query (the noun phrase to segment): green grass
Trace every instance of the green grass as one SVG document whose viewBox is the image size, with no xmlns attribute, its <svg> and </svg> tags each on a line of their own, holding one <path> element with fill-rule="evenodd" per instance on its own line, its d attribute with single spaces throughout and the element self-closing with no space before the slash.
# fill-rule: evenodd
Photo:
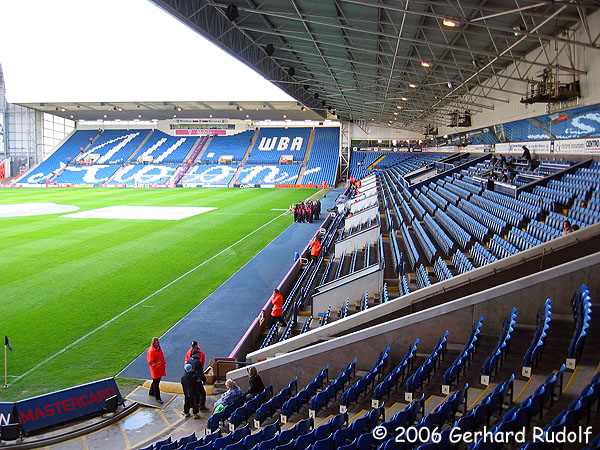
<svg viewBox="0 0 600 450">
<path fill-rule="evenodd" d="M 52 215 L 0 219 L 0 335 L 10 336 L 14 350 L 9 357 L 9 373 L 14 377 L 23 374 L 47 358 L 205 260 L 212 257 L 270 221 L 274 220 L 254 234 L 216 257 L 213 261 L 175 283 L 146 302 L 19 380 L 11 377 L 9 389 L 0 389 L 0 400 L 13 400 L 116 374 L 146 347 L 151 336 L 160 335 L 201 301 L 287 227 L 291 222 L 290 216 L 274 210 L 313 195 L 314 189 L 172 189 L 168 190 L 74 189 L 23 189 L 19 190 L 0 190 L 0 204 L 34 202 L 53 202 L 78 206 L 83 210 L 115 205 L 206 206 L 219 208 L 214 211 L 180 221 L 73 219 Z"/>
</svg>

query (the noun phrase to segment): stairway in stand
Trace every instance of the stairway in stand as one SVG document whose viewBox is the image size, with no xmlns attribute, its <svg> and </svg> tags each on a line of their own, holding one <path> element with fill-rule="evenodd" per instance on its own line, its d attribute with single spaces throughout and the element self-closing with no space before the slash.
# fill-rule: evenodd
<svg viewBox="0 0 600 450">
<path fill-rule="evenodd" d="M 258 138 L 260 131 L 256 131 L 252 137 L 244 155 L 240 163 L 236 172 L 232 178 L 231 182 L 229 183 L 229 187 L 233 187 L 236 184 L 240 174 L 244 167 L 246 162 L 250 155 L 251 151 L 255 144 Z"/>
<path fill-rule="evenodd" d="M 172 178 L 168 184 L 169 187 L 176 187 L 177 185 L 189 170 L 192 166 L 202 151 L 207 145 L 210 140 L 210 136 L 202 136 L 193 147 L 181 166 L 179 166 Z"/>
<path fill-rule="evenodd" d="M 302 184 L 302 179 L 303 179 L 310 156 L 315 139 L 316 129 L 313 127 L 310 134 L 308 143 L 301 169 L 300 169 L 296 184 Z"/>
</svg>

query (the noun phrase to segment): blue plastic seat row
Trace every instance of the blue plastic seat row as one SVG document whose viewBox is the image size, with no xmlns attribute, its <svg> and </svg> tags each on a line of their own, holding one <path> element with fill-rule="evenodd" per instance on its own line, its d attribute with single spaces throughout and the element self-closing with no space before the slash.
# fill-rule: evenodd
<svg viewBox="0 0 600 450">
<path fill-rule="evenodd" d="M 308 404 L 309 400 L 328 382 L 329 365 L 320 371 L 304 388 L 300 390 L 294 395 L 284 402 L 281 408 L 282 423 L 285 423 L 289 417 L 298 412 L 304 405 Z"/>
<path fill-rule="evenodd" d="M 531 193 L 532 192 L 521 191 L 518 196 L 518 199 L 522 201 L 541 208 L 545 211 L 550 211 L 554 209 L 555 203 L 553 200 Z"/>
<path fill-rule="evenodd" d="M 456 221 L 459 225 L 463 227 L 468 231 L 471 236 L 475 237 L 478 241 L 483 242 L 490 233 L 489 227 L 485 226 L 457 207 L 451 204 L 446 211 L 449 216 Z"/>
<path fill-rule="evenodd" d="M 403 240 L 406 250 L 407 257 L 407 261 L 411 269 L 414 269 L 420 262 L 420 255 L 405 224 L 402 224 L 400 228 Z"/>
<path fill-rule="evenodd" d="M 579 395 L 544 428 L 544 432 L 549 435 L 553 435 L 557 432 L 564 430 L 572 430 L 585 419 L 586 423 L 590 423 L 591 415 L 591 411 L 596 405 L 596 412 L 598 412 L 600 393 L 600 375 L 596 374 L 588 385 L 586 385 Z M 530 442 L 521 448 L 525 450 L 548 450 L 552 449 L 552 444 L 543 442 Z M 591 444 L 584 450 L 600 448 L 600 435 L 592 440 Z"/>
<path fill-rule="evenodd" d="M 247 422 L 260 406 L 265 403 L 268 399 L 272 397 L 272 386 L 270 385 L 261 392 L 248 400 L 241 406 L 234 410 L 228 420 L 231 430 L 231 427 L 235 428 L 243 423 Z"/>
<path fill-rule="evenodd" d="M 301 334 L 308 332 L 311 328 L 312 323 L 313 319 L 312 317 L 308 317 L 304 322 L 300 331 L 300 335 Z"/>
<path fill-rule="evenodd" d="M 545 341 L 550 328 L 552 316 L 552 298 L 547 298 L 544 304 L 542 311 L 538 313 L 536 330 L 533 339 L 524 356 L 522 364 L 524 368 L 530 368 L 532 369 L 536 367 L 544 347 Z"/>
<path fill-rule="evenodd" d="M 437 247 L 434 244 L 429 236 L 425 231 L 419 221 L 415 221 L 413 224 L 413 228 L 415 232 L 416 236 L 421 248 L 425 255 L 426 259 L 429 263 L 433 263 L 434 260 L 438 253 Z"/>
<path fill-rule="evenodd" d="M 481 370 L 481 374 L 490 378 L 496 373 L 504 358 L 509 349 L 509 345 L 516 326 L 516 324 L 518 313 L 516 307 L 513 307 L 504 323 L 501 335 L 500 335 L 496 346 L 485 360 Z"/>
<path fill-rule="evenodd" d="M 476 351 L 477 345 L 483 324 L 484 320 L 484 316 L 480 316 L 479 320 L 475 323 L 463 349 L 446 370 L 443 375 L 442 378 L 443 385 L 450 387 L 460 378 L 460 375 L 466 371 L 474 353 Z"/>
<path fill-rule="evenodd" d="M 410 286 L 407 275 L 401 275 L 399 278 L 399 286 L 400 296 L 406 295 L 411 293 Z"/>
<path fill-rule="evenodd" d="M 497 257 L 501 259 L 517 254 L 520 250 L 509 242 L 497 235 L 494 235 L 490 241 L 490 247 Z"/>
<path fill-rule="evenodd" d="M 486 190 L 480 195 L 483 197 L 504 207 L 514 211 L 530 219 L 537 219 L 543 213 L 542 207 L 538 205 L 533 205 L 525 201 L 516 199 L 493 191 Z"/>
<path fill-rule="evenodd" d="M 424 222 L 431 235 L 438 245 L 442 253 L 446 256 L 450 256 L 454 248 L 454 243 L 437 223 L 429 214 L 425 214 L 424 218 Z"/>
<path fill-rule="evenodd" d="M 560 204 L 564 206 L 569 206 L 576 195 L 562 191 L 542 186 L 536 186 L 533 191 L 533 194 L 535 194 Z"/>
<path fill-rule="evenodd" d="M 296 377 L 284 387 L 275 395 L 265 403 L 260 406 L 256 411 L 255 416 L 255 425 L 258 425 L 281 409 L 284 403 L 296 393 L 298 389 L 298 381 Z"/>
<path fill-rule="evenodd" d="M 458 390 L 453 393 L 444 401 L 438 405 L 435 409 L 425 416 L 416 424 L 416 429 L 425 427 L 431 430 L 437 427 L 438 429 L 448 422 L 453 423 L 457 413 L 461 408 L 463 413 L 466 412 L 466 399 L 469 385 L 466 383 L 463 388 Z"/>
<path fill-rule="evenodd" d="M 478 242 L 476 242 L 471 249 L 471 255 L 476 266 L 480 267 L 497 261 L 497 258 L 482 245 Z"/>
<path fill-rule="evenodd" d="M 510 231 L 507 237 L 508 241 L 516 246 L 520 250 L 525 250 L 536 246 L 541 244 L 542 242 L 538 239 L 528 233 L 521 230 L 513 227 Z"/>
<path fill-rule="evenodd" d="M 466 255 L 459 250 L 456 250 L 451 259 L 453 264 L 458 271 L 462 274 L 470 271 L 475 269 L 474 265 L 471 262 L 466 256 Z"/>
<path fill-rule="evenodd" d="M 435 215 L 436 220 L 441 223 L 461 249 L 465 250 L 469 246 L 473 239 L 473 237 L 443 211 L 442 210 L 438 210 Z"/>
<path fill-rule="evenodd" d="M 471 194 L 475 194 L 479 195 L 483 191 L 483 187 L 478 183 L 474 180 L 469 181 L 465 178 L 461 179 L 455 178 L 452 182 L 452 184 L 461 188 L 466 191 L 470 192 Z M 457 174 L 454 175 L 457 176 Z"/>
<path fill-rule="evenodd" d="M 415 391 L 420 390 L 424 383 L 428 381 L 432 374 L 437 370 L 440 360 L 445 353 L 446 349 L 449 332 L 446 330 L 442 335 L 431 353 L 419 367 L 410 375 L 406 379 L 404 384 L 405 394 L 405 398 L 412 400 L 412 395 Z"/>
<path fill-rule="evenodd" d="M 422 288 L 427 287 L 432 285 L 431 280 L 427 271 L 423 265 L 419 264 L 415 272 L 416 279 L 416 283 L 419 288 Z"/>
<path fill-rule="evenodd" d="M 411 197 L 410 199 L 410 203 L 412 206 L 414 213 L 415 216 L 420 220 L 422 220 L 426 212 L 425 210 L 416 197 Z"/>
<path fill-rule="evenodd" d="M 426 195 L 421 193 L 417 188 L 412 194 L 416 195 L 420 202 L 424 208 L 429 214 L 434 215 L 436 210 L 438 209 L 437 205 L 432 202 Z"/>
<path fill-rule="evenodd" d="M 219 435 L 215 435 L 215 437 L 207 440 L 206 438 L 201 445 L 197 445 L 194 449 L 207 450 L 222 450 L 226 448 L 230 449 L 232 444 L 241 443 L 243 439 L 251 435 L 251 431 L 248 425 L 238 429 L 227 434 L 223 436 Z M 208 436 L 213 436 L 213 434 Z"/>
<path fill-rule="evenodd" d="M 337 396 L 338 393 L 343 391 L 344 387 L 355 374 L 356 364 L 356 358 L 338 373 L 335 379 L 331 380 L 327 386 L 321 391 L 314 395 L 309 401 L 309 409 L 315 414 Z"/>
<path fill-rule="evenodd" d="M 393 228 L 391 228 L 389 233 L 391 238 L 392 255 L 394 260 L 395 270 L 396 274 L 404 274 L 404 258 L 403 254 L 400 249 L 399 243 L 398 243 L 396 230 Z"/>
<path fill-rule="evenodd" d="M 504 220 L 497 217 L 493 214 L 474 204 L 469 201 L 461 200 L 459 205 L 460 209 L 464 211 L 468 214 L 475 220 L 481 223 L 498 234 L 501 234 L 507 227 L 507 222 Z"/>
<path fill-rule="evenodd" d="M 406 429 L 415 423 L 419 417 L 423 417 L 424 411 L 425 397 L 423 393 L 419 398 L 414 400 L 401 411 L 397 413 L 391 418 L 382 423 L 381 426 L 386 429 L 388 438 L 382 442 L 377 448 L 379 450 L 385 449 L 385 450 L 398 448 L 396 446 L 395 437 L 399 429 L 402 428 Z M 362 449 L 354 447 L 353 449 L 362 450 Z"/>
<path fill-rule="evenodd" d="M 357 402 L 360 396 L 364 394 L 373 386 L 375 382 L 382 373 L 388 362 L 390 357 L 391 348 L 389 344 L 379 356 L 369 371 L 363 376 L 359 378 L 353 383 L 342 393 L 340 401 L 340 412 L 344 412 L 350 406 Z"/>
<path fill-rule="evenodd" d="M 341 309 L 340 314 L 340 318 L 344 318 L 348 316 L 350 307 L 350 301 L 348 297 L 344 303 L 344 304 Z"/>
<path fill-rule="evenodd" d="M 581 223 L 588 225 L 592 225 L 596 223 L 600 222 L 600 212 L 589 208 L 583 208 L 578 206 L 571 208 L 569 213 L 569 217 Z"/>
<path fill-rule="evenodd" d="M 435 189 L 436 192 L 443 198 L 451 204 L 457 205 L 460 199 L 460 197 L 456 194 L 451 192 L 447 189 L 446 188 L 439 185 Z"/>
<path fill-rule="evenodd" d="M 562 379 L 565 368 L 564 364 L 560 370 L 554 372 L 528 397 L 518 405 L 508 410 L 496 423 L 491 431 L 493 434 L 500 433 L 515 432 L 529 427 L 533 418 L 538 416 L 541 417 L 544 410 L 553 405 L 556 400 L 562 393 Z M 489 445 L 482 438 L 470 448 L 479 450 L 489 448 Z"/>
<path fill-rule="evenodd" d="M 499 218 L 507 223 L 519 228 L 525 219 L 524 214 L 515 211 L 509 207 L 506 207 L 496 202 L 481 196 L 475 195 L 471 197 L 470 202 Z"/>
<path fill-rule="evenodd" d="M 527 227 L 527 231 L 529 234 L 543 242 L 546 242 L 553 239 L 561 236 L 561 231 L 536 220 L 531 220 Z"/>
<path fill-rule="evenodd" d="M 378 423 L 380 419 L 384 418 L 384 408 L 378 408 L 370 411 L 358 418 L 351 424 L 346 426 L 338 427 L 324 443 L 320 444 L 314 443 L 311 449 L 328 449 L 332 450 L 337 449 L 366 449 L 371 448 L 375 441 L 372 435 L 372 431 Z"/>
<path fill-rule="evenodd" d="M 410 346 L 408 350 L 398 363 L 391 369 L 375 387 L 373 391 L 372 399 L 378 402 L 385 397 L 389 397 L 393 389 L 397 389 L 398 385 L 403 383 L 406 375 L 412 368 L 413 361 L 417 351 L 420 340 L 416 339 L 414 343 Z"/>
<path fill-rule="evenodd" d="M 439 257 L 435 260 L 433 269 L 436 276 L 439 281 L 447 280 L 453 277 L 452 273 L 444 261 Z"/>
<path fill-rule="evenodd" d="M 427 197 L 439 208 L 443 210 L 445 210 L 447 207 L 449 203 L 447 200 L 442 197 L 432 189 L 429 189 L 426 193 Z"/>
<path fill-rule="evenodd" d="M 592 315 L 592 303 L 589 288 L 585 285 L 581 285 L 576 292 L 571 301 L 572 309 L 575 321 L 575 325 L 569 346 L 568 353 L 568 358 L 574 361 L 570 365 L 572 369 L 575 363 L 581 356 L 586 338 L 590 331 Z"/>
<path fill-rule="evenodd" d="M 456 179 L 452 179 L 447 183 L 445 184 L 445 188 L 449 191 L 456 195 L 460 197 L 468 200 L 471 196 L 473 193 L 469 190 L 463 188 L 459 186 L 455 183 Z"/>
</svg>

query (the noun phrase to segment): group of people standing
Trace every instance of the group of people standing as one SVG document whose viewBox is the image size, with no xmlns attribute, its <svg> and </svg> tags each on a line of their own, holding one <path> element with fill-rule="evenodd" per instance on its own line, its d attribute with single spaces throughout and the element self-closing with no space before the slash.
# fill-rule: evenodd
<svg viewBox="0 0 600 450">
<path fill-rule="evenodd" d="M 182 386 L 184 397 L 183 415 L 190 418 L 192 412 L 195 419 L 200 419 L 199 412 L 210 411 L 206 406 L 206 392 L 204 386 L 206 379 L 204 372 L 206 357 L 205 353 L 201 350 L 198 341 L 193 341 L 184 358 L 184 373 L 180 381 Z M 243 391 L 234 380 L 228 379 L 225 384 L 226 390 L 214 404 L 214 413 L 218 413 L 231 404 L 235 404 L 243 397 L 254 396 L 261 392 L 265 387 L 255 367 L 249 367 L 248 372 L 248 380 L 249 388 L 247 392 Z M 147 361 L 152 381 L 149 391 L 149 395 L 155 398 L 159 404 L 163 404 L 160 391 L 160 381 L 166 374 L 166 360 L 158 338 L 154 337 L 147 352 Z"/>
<path fill-rule="evenodd" d="M 313 201 L 307 200 L 307 201 L 292 205 L 290 208 L 294 216 L 294 222 L 306 222 L 311 223 L 315 220 L 319 220 L 321 211 L 321 204 L 320 200 Z"/>
<path fill-rule="evenodd" d="M 180 379 L 184 395 L 184 415 L 190 418 L 190 410 L 194 413 L 194 418 L 199 419 L 199 411 L 208 411 L 206 404 L 206 393 L 204 386 L 206 379 L 204 374 L 205 354 L 201 349 L 197 341 L 192 341 L 190 348 L 187 351 L 184 358 L 184 374 Z M 166 374 L 166 360 L 159 339 L 155 337 L 152 340 L 150 347 L 147 352 L 147 361 L 152 381 L 149 391 L 149 396 L 154 397 L 159 404 L 164 404 L 161 398 L 160 385 L 160 381 Z"/>
</svg>

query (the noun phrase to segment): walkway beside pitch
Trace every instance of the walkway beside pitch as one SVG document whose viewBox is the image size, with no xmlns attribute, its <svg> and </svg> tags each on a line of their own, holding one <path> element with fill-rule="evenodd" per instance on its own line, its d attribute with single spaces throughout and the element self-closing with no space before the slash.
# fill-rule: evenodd
<svg viewBox="0 0 600 450">
<path fill-rule="evenodd" d="M 185 352 L 192 340 L 198 340 L 207 356 L 207 361 L 215 357 L 221 357 L 229 355 L 268 299 L 273 289 L 286 274 L 293 262 L 293 252 L 302 250 L 321 224 L 292 223 L 274 240 L 167 332 L 160 340 L 167 360 L 167 380 L 178 382 L 183 373 L 183 360 Z M 144 352 L 128 365 L 119 375 L 128 378 L 147 379 L 148 371 Z M 328 192 L 326 197 L 322 199 L 322 217 L 334 204 L 335 200 L 342 190 L 336 189 Z"/>
</svg>

